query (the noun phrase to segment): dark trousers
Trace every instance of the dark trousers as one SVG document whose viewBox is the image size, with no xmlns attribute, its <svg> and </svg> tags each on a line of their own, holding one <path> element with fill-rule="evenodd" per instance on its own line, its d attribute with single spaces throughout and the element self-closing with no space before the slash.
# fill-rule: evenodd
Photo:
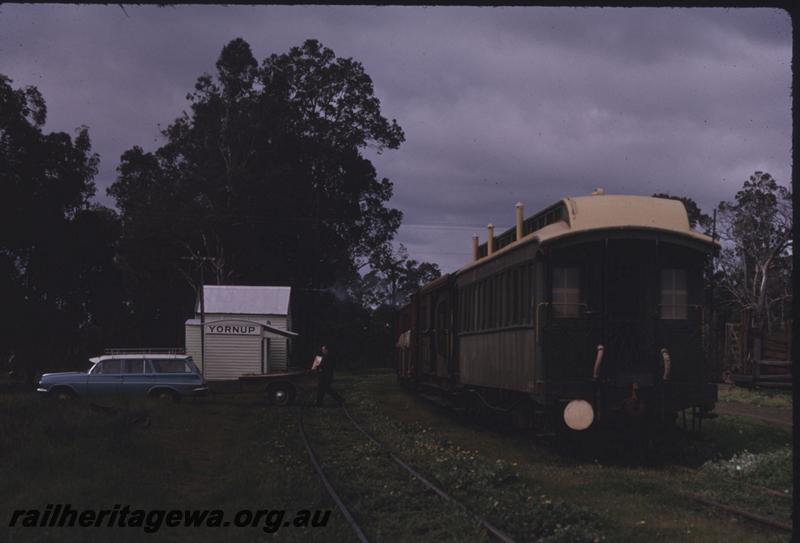
<svg viewBox="0 0 800 543">
<path fill-rule="evenodd" d="M 327 394 L 334 398 L 340 405 L 344 403 L 344 399 L 332 389 L 332 377 L 320 376 L 318 384 L 316 406 L 322 406 L 324 395 Z"/>
</svg>

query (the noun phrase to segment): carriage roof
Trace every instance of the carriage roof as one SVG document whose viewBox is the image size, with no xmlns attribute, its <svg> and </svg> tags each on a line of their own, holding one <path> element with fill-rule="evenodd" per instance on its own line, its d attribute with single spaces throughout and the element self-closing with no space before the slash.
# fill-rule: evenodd
<svg viewBox="0 0 800 543">
<path fill-rule="evenodd" d="M 529 232 L 520 239 L 498 248 L 489 256 L 483 256 L 461 268 L 456 274 L 486 262 L 523 244 L 532 243 L 546 244 L 579 234 L 612 230 L 640 230 L 662 232 L 686 238 L 707 246 L 709 251 L 719 244 L 711 237 L 693 230 L 690 226 L 686 209 L 681 201 L 663 198 L 629 195 L 597 195 L 565 198 L 525 221 L 529 223 L 542 214 L 556 209 L 560 211 L 558 219 Z M 513 235 L 511 230 L 501 236 Z"/>
<path fill-rule="evenodd" d="M 642 229 L 655 230 L 679 234 L 710 244 L 714 243 L 710 236 L 692 230 L 689 224 L 688 215 L 682 202 L 670 199 L 628 195 L 595 195 L 591 196 L 563 198 L 562 203 L 566 210 L 566 220 L 557 221 L 529 234 L 533 238 L 542 243 L 564 236 L 592 230 L 621 229 Z"/>
</svg>

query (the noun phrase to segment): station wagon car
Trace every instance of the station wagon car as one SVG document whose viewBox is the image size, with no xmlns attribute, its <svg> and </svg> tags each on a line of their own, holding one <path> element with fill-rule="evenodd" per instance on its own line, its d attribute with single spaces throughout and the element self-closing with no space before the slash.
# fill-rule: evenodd
<svg viewBox="0 0 800 543">
<path fill-rule="evenodd" d="M 62 399 L 71 398 L 88 398 L 100 396 L 143 397 L 155 397 L 177 401 L 186 396 L 194 396 L 206 393 L 208 389 L 202 375 L 190 356 L 170 354 L 125 354 L 100 356 L 89 359 L 94 365 L 86 372 L 66 372 L 42 374 L 37 387 L 38 392 Z"/>
</svg>

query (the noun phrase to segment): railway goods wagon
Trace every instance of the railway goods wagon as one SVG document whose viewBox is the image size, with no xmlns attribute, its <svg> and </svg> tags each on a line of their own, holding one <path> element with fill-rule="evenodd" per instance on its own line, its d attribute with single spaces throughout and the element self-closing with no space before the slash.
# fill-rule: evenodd
<svg viewBox="0 0 800 543">
<path fill-rule="evenodd" d="M 717 397 L 716 385 L 711 384 L 703 350 L 704 306 L 703 268 L 718 246 L 712 238 L 691 229 L 686 211 L 681 201 L 629 195 L 605 195 L 600 188 L 590 196 L 566 198 L 525 219 L 522 204 L 517 204 L 515 226 L 496 237 L 490 224 L 485 244 L 473 236 L 473 260 L 457 271 L 443 276 L 420 289 L 398 315 L 396 364 L 399 381 L 440 392 L 466 404 L 509 413 L 520 426 L 580 430 L 603 423 L 632 424 L 672 419 L 685 408 L 701 416 L 712 409 Z"/>
</svg>

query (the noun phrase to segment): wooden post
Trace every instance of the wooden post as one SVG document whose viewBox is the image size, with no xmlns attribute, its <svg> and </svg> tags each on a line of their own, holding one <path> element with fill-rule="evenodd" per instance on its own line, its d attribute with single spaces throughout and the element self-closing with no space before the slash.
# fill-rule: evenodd
<svg viewBox="0 0 800 543">
<path fill-rule="evenodd" d="M 516 215 L 516 241 L 519 241 L 523 236 L 523 231 L 524 209 L 522 202 L 517 202 L 515 207 Z"/>
<path fill-rule="evenodd" d="M 200 267 L 200 316 L 201 326 L 200 324 L 201 332 L 201 358 L 202 362 L 201 369 L 201 374 L 204 379 L 205 371 L 205 365 L 206 361 L 205 356 L 205 311 L 204 288 L 204 280 L 203 263 L 201 260 Z"/>
</svg>

